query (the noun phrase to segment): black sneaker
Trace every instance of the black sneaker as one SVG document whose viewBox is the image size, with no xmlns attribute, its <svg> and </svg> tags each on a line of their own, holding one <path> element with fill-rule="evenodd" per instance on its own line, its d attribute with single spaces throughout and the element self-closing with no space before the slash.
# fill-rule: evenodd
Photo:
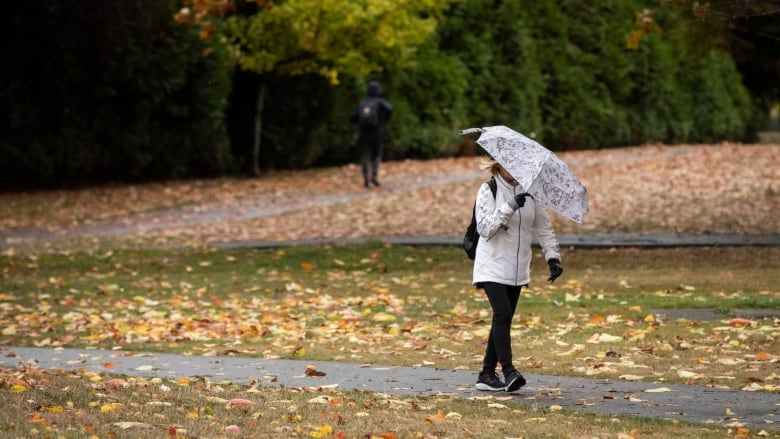
<svg viewBox="0 0 780 439">
<path fill-rule="evenodd" d="M 475 386 L 477 390 L 488 391 L 501 391 L 505 390 L 506 386 L 504 382 L 500 380 L 499 376 L 495 373 L 481 373 L 478 378 L 477 382 Z"/>
<path fill-rule="evenodd" d="M 505 391 L 508 392 L 512 392 L 516 391 L 527 383 L 524 377 L 516 370 L 514 370 L 505 375 L 505 380 L 506 384 Z"/>
</svg>

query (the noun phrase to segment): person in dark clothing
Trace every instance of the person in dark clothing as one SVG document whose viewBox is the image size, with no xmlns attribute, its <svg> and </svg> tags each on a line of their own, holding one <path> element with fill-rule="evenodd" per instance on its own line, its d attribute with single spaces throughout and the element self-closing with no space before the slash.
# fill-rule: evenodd
<svg viewBox="0 0 780 439">
<path fill-rule="evenodd" d="M 367 89 L 367 96 L 357 104 L 350 120 L 358 126 L 358 145 L 360 150 L 362 170 L 365 188 L 370 188 L 371 183 L 379 187 L 378 172 L 380 163 L 382 159 L 386 132 L 385 127 L 391 116 L 393 111 L 392 105 L 382 97 L 382 87 L 378 81 L 369 81 Z"/>
</svg>

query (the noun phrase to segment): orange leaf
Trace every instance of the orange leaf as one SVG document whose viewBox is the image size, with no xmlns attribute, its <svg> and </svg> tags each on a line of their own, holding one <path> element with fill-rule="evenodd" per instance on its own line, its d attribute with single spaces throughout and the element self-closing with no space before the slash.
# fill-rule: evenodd
<svg viewBox="0 0 780 439">
<path fill-rule="evenodd" d="M 437 414 L 425 418 L 425 422 L 428 424 L 437 424 L 441 423 L 445 421 L 445 416 L 442 410 L 439 410 Z"/>
<path fill-rule="evenodd" d="M 599 315 L 597 316 L 592 317 L 588 323 L 588 325 L 600 325 L 606 323 L 606 319 L 602 316 Z"/>
<path fill-rule="evenodd" d="M 301 264 L 301 268 L 306 271 L 310 271 L 314 269 L 314 265 L 312 263 L 308 262 L 302 262 Z"/>
<path fill-rule="evenodd" d="M 102 364 L 102 367 L 107 369 L 111 369 L 115 367 L 114 363 L 108 362 Z"/>
<path fill-rule="evenodd" d="M 728 325 L 738 327 L 742 327 L 747 326 L 751 324 L 750 320 L 749 320 L 742 318 L 733 318 L 728 321 Z"/>
<path fill-rule="evenodd" d="M 755 355 L 755 359 L 758 361 L 771 361 L 774 357 L 773 355 L 767 352 L 760 352 Z"/>
</svg>

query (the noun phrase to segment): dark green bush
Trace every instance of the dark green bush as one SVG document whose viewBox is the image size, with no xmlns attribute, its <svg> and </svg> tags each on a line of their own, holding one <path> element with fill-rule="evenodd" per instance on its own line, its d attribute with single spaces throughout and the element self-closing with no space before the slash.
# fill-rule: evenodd
<svg viewBox="0 0 780 439">
<path fill-rule="evenodd" d="M 171 18 L 177 2 L 149 0 L 126 2 L 83 1 L 77 5 L 61 0 L 9 3 L 11 34 L 16 36 L 7 59 L 13 60 L 4 71 L 0 91 L 0 113 L 4 119 L 0 143 L 0 182 L 5 185 L 81 183 L 120 180 L 136 180 L 209 175 L 226 170 L 231 161 L 225 134 L 223 109 L 229 85 L 224 49 L 217 44 L 201 41 L 195 27 L 175 23 Z"/>
</svg>

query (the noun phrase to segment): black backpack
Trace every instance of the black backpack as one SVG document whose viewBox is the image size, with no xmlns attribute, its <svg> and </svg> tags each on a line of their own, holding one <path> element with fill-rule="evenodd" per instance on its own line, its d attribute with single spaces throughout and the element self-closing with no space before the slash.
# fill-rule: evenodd
<svg viewBox="0 0 780 439">
<path fill-rule="evenodd" d="M 377 128 L 380 124 L 379 110 L 380 100 L 373 98 L 366 98 L 362 100 L 361 99 L 358 117 L 358 125 L 362 128 Z"/>
<path fill-rule="evenodd" d="M 462 247 L 471 261 L 475 259 L 477 245 L 480 236 L 477 231 L 477 225 L 475 215 L 476 200 L 473 209 L 471 221 L 466 230 L 463 240 Z M 495 199 L 497 188 L 497 184 L 494 177 L 487 182 Z"/>
</svg>

